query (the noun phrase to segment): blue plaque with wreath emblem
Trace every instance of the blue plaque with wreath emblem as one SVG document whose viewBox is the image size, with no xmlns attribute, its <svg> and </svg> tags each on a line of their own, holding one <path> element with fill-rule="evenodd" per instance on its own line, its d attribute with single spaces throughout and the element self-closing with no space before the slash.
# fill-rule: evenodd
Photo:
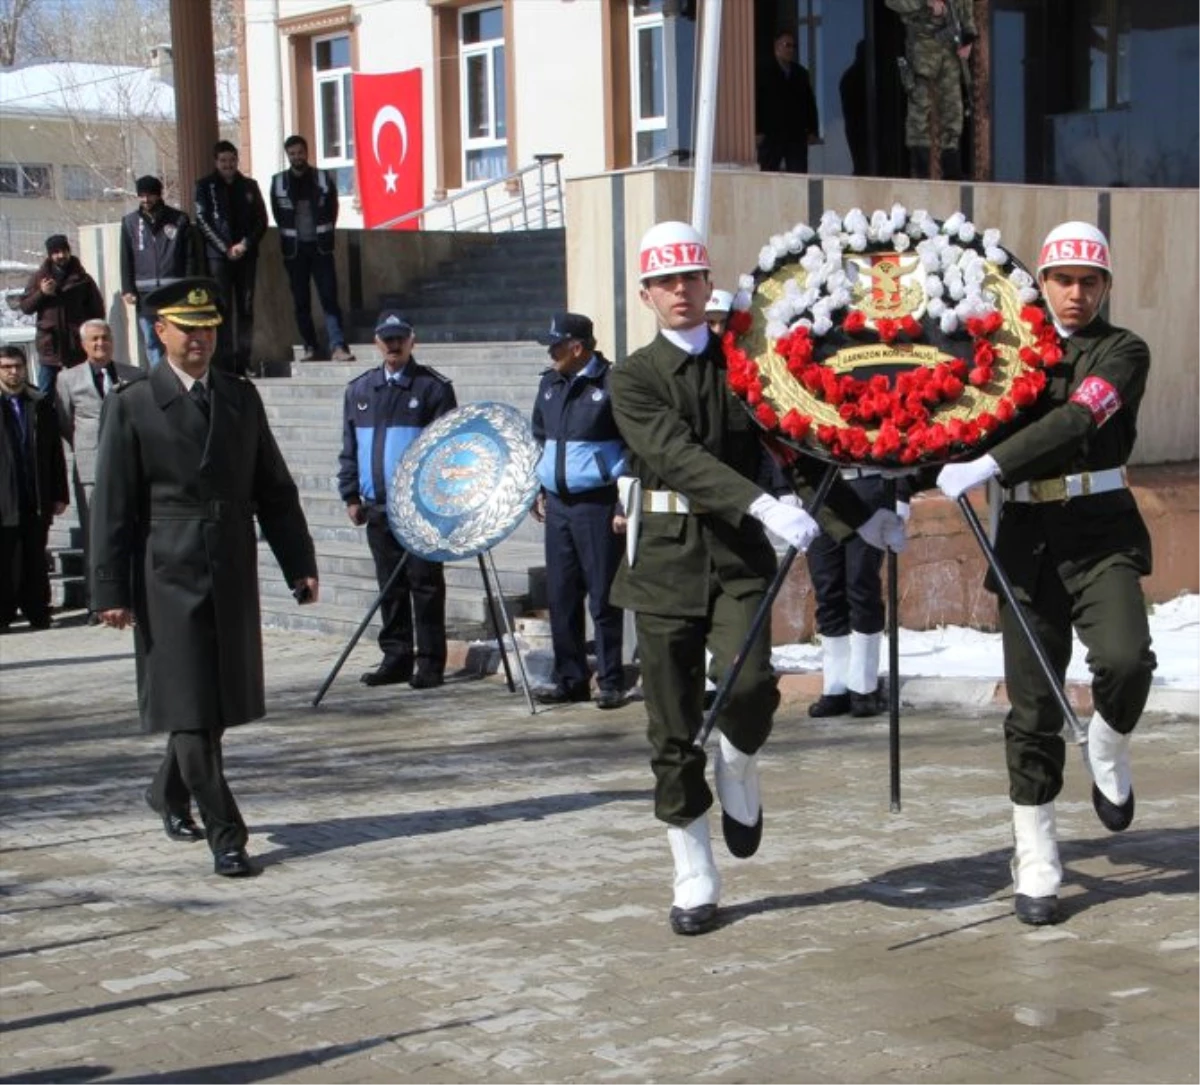
<svg viewBox="0 0 1200 1085">
<path fill-rule="evenodd" d="M 522 413 L 508 404 L 487 402 L 465 405 L 436 420 L 409 446 L 396 468 L 388 507 L 389 525 L 394 536 L 408 550 L 426 560 L 444 562 L 476 556 L 509 536 L 528 512 L 539 489 L 535 469 L 541 451 Z"/>
</svg>

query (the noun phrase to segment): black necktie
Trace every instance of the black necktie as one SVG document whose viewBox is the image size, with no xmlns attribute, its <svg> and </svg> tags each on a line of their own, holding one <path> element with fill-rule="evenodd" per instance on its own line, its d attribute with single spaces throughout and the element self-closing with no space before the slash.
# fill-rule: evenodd
<svg viewBox="0 0 1200 1085">
<path fill-rule="evenodd" d="M 203 383 L 199 381 L 195 381 L 192 386 L 189 394 L 193 401 L 201 411 L 206 419 L 209 417 L 210 409 L 209 398 L 207 390 Z"/>
</svg>

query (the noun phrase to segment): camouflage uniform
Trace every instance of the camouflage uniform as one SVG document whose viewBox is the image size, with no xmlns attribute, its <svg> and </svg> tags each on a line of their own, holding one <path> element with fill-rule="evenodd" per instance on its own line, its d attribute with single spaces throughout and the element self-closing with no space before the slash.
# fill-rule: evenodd
<svg viewBox="0 0 1200 1085">
<path fill-rule="evenodd" d="M 942 152 L 957 151 L 964 123 L 963 95 L 960 64 L 953 38 L 953 23 L 948 14 L 935 18 L 927 0 L 885 0 L 886 6 L 902 18 L 906 32 L 906 56 L 914 77 L 911 86 L 907 87 L 906 146 L 927 151 L 931 145 L 931 105 L 936 98 L 939 132 L 938 144 Z M 946 0 L 958 14 L 964 41 L 974 41 L 976 36 L 972 0 Z"/>
</svg>

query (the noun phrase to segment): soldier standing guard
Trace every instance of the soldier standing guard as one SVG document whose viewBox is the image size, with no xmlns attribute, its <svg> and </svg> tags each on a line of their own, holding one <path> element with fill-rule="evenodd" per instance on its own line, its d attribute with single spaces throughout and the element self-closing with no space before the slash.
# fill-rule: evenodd
<svg viewBox="0 0 1200 1085">
<path fill-rule="evenodd" d="M 905 64 L 901 69 L 907 100 L 906 139 L 913 176 L 929 178 L 931 165 L 932 109 L 936 105 L 942 179 L 959 180 L 963 174 L 960 144 L 964 123 L 963 64 L 969 59 L 976 36 L 972 0 L 885 0 L 886 6 L 899 15 L 904 23 L 906 32 Z"/>
<path fill-rule="evenodd" d="M 1092 800 L 1100 821 L 1112 832 L 1126 829 L 1134 816 L 1129 739 L 1145 706 L 1155 666 L 1140 578 L 1151 572 L 1151 541 L 1126 480 L 1125 466 L 1135 443 L 1137 416 L 1151 363 L 1146 343 L 1132 332 L 1113 326 L 1099 315 L 1111 286 L 1110 250 L 1104 234 L 1088 222 L 1068 222 L 1054 228 L 1045 239 L 1038 260 L 1039 282 L 1057 330 L 1066 343 L 1061 361 L 1047 370 L 1047 389 L 1029 424 L 978 459 L 942 468 L 936 484 L 951 499 L 996 476 L 1005 488 L 995 551 L 1061 683 L 1071 658 L 1072 623 L 1087 651 L 1096 711 L 1088 728 L 1088 755 L 1093 777 Z M 1054 801 L 1061 789 L 1065 755 L 1062 713 L 1009 606 L 1000 598 L 1006 682 L 1012 706 L 1004 725 L 1015 838 L 1014 871 L 1016 917 L 1031 926 L 1055 923 L 1060 917 L 1057 895 L 1062 875 L 1057 849 Z"/>
<path fill-rule="evenodd" d="M 611 602 L 635 611 L 654 775 L 656 816 L 667 824 L 675 871 L 670 926 L 679 935 L 698 935 L 716 927 L 720 877 L 713 860 L 707 816 L 713 797 L 705 778 L 706 753 L 693 744 L 702 722 L 706 646 L 724 673 L 741 647 L 777 564 L 764 527 L 803 551 L 822 529 L 794 495 L 778 500 L 755 480 L 768 477 L 757 425 L 729 391 L 723 347 L 704 322 L 710 264 L 703 238 L 685 222 L 664 222 L 647 231 L 640 245 L 641 300 L 658 318 L 657 338 L 613 368 L 611 386 L 614 415 L 629 450 L 629 470 L 636 478 L 626 508 L 632 540 L 613 584 Z M 779 696 L 771 664 L 768 626 L 747 651 L 746 662 L 716 723 L 721 733 L 716 756 L 716 788 L 722 804 L 725 842 L 734 856 L 746 859 L 758 850 L 763 826 L 757 755 L 770 733 Z M 862 524 L 861 533 L 881 541 L 888 512 L 869 518 L 853 494 L 835 486 L 829 504 L 846 523 Z M 794 471 L 820 468 L 802 457 Z"/>
</svg>

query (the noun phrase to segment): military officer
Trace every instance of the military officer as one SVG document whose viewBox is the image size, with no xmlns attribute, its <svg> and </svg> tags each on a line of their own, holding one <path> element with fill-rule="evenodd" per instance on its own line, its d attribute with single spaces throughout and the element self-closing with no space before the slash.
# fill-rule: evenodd
<svg viewBox="0 0 1200 1085">
<path fill-rule="evenodd" d="M 905 58 L 910 74 L 904 80 L 907 100 L 906 139 L 913 176 L 926 178 L 930 176 L 933 112 L 936 105 L 941 174 L 943 179 L 961 179 L 963 170 L 960 143 L 964 124 L 963 65 L 969 59 L 976 36 L 972 0 L 885 0 L 886 6 L 898 14 L 904 23 L 906 32 Z"/>
<path fill-rule="evenodd" d="M 1110 325 L 1100 314 L 1111 287 L 1110 249 L 1103 232 L 1085 222 L 1066 222 L 1049 232 L 1039 252 L 1038 277 L 1051 317 L 1065 343 L 1063 359 L 1047 371 L 1047 389 L 1027 425 L 980 458 L 942 468 L 937 486 L 952 499 L 994 476 L 1005 489 L 995 551 L 1061 682 L 1071 656 L 1072 623 L 1087 651 L 1096 711 L 1088 727 L 1088 756 L 1093 777 L 1092 800 L 1099 819 L 1112 832 L 1128 828 L 1134 813 L 1129 739 L 1145 706 L 1155 666 L 1140 578 L 1151 572 L 1151 541 L 1127 482 L 1125 467 L 1136 439 L 1137 416 L 1151 364 L 1146 343 L 1132 332 Z M 1060 917 L 1057 894 L 1062 874 L 1057 850 L 1054 801 L 1061 789 L 1065 755 L 1062 715 L 1012 612 L 1001 598 L 1000 611 L 1007 686 L 1012 706 L 1004 725 L 1015 838 L 1014 872 L 1016 917 L 1031 926 L 1055 923 Z"/>
<path fill-rule="evenodd" d="M 670 925 L 677 935 L 698 935 L 716 926 L 720 879 L 712 855 L 707 816 L 713 796 L 705 780 L 705 754 L 692 743 L 701 725 L 706 646 L 712 651 L 718 669 L 725 672 L 739 649 L 777 565 L 765 527 L 798 549 L 805 549 L 822 529 L 796 498 L 780 501 L 762 488 L 764 450 L 755 423 L 729 390 L 722 346 L 704 322 L 710 264 L 703 238 L 685 222 L 663 222 L 646 233 L 640 245 L 640 299 L 657 317 L 657 338 L 613 368 L 611 383 L 614 414 L 629 451 L 629 471 L 637 478 L 626 507 L 633 539 L 617 572 L 611 595 L 613 603 L 634 610 L 655 778 L 655 815 L 666 824 L 675 870 Z M 716 724 L 721 732 L 716 757 L 716 788 L 722 804 L 725 842 L 734 856 L 747 858 L 757 850 L 763 829 L 756 756 L 769 735 L 779 697 L 771 664 L 768 628 L 748 649 L 745 665 Z M 885 534 L 902 546 L 902 530 L 894 514 L 879 512 L 870 518 L 853 495 L 838 485 L 830 494 L 829 508 L 882 546 Z M 792 471 L 792 486 L 804 484 L 804 472 L 821 468 L 804 459 Z"/>
<path fill-rule="evenodd" d="M 211 367 L 220 320 L 217 282 L 185 277 L 146 296 L 167 360 L 145 376 L 121 382 L 103 402 L 91 522 L 91 603 L 104 624 L 121 630 L 133 624 L 140 715 L 147 732 L 169 732 L 166 756 L 146 795 L 171 839 L 187 840 L 206 835 L 219 876 L 242 877 L 258 872 L 246 851 L 247 829 L 223 771 L 222 737 L 226 729 L 263 717 L 265 711 L 255 518 L 299 601 L 316 602 L 318 587 L 314 549 L 295 485 L 272 436 L 261 400 L 252 382 Z M 202 835 L 188 813 L 190 797 L 195 797 L 206 829 Z"/>
</svg>

